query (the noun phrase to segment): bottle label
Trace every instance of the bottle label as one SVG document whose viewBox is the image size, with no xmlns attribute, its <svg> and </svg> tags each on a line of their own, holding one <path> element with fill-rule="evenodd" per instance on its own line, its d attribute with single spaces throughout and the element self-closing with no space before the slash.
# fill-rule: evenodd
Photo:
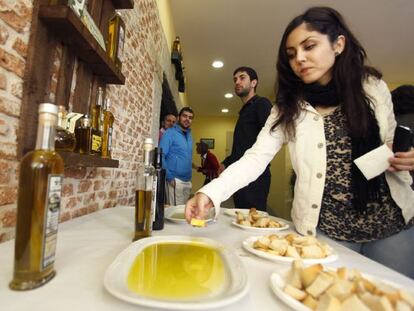
<svg viewBox="0 0 414 311">
<path fill-rule="evenodd" d="M 97 135 L 92 135 L 92 144 L 91 149 L 96 152 L 99 152 L 101 145 L 101 137 Z"/>
<path fill-rule="evenodd" d="M 152 189 L 151 209 L 151 222 L 152 224 L 155 220 L 156 212 L 157 194 L 157 189 L 158 179 L 156 175 L 154 175 Z"/>
<path fill-rule="evenodd" d="M 44 221 L 43 244 L 41 266 L 42 270 L 54 263 L 55 259 L 55 255 L 57 236 L 59 217 L 61 199 L 61 195 L 62 175 L 50 174 L 48 177 L 48 183 L 46 195 L 45 210 Z"/>
<path fill-rule="evenodd" d="M 118 47 L 117 54 L 118 58 L 121 62 L 123 61 L 123 57 L 124 39 L 124 29 L 123 27 L 119 27 L 119 31 L 118 44 L 117 49 Z"/>
<path fill-rule="evenodd" d="M 111 152 L 112 150 L 112 136 L 113 128 L 111 127 L 109 127 L 108 132 L 108 152 Z"/>
</svg>

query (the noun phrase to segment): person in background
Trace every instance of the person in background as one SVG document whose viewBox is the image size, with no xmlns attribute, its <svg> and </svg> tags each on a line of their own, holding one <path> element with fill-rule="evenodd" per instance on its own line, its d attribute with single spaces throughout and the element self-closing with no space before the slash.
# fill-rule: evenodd
<svg viewBox="0 0 414 311">
<path fill-rule="evenodd" d="M 393 105 L 397 123 L 400 125 L 407 126 L 411 128 L 414 132 L 414 85 L 403 85 L 398 87 L 391 92 Z"/>
<path fill-rule="evenodd" d="M 159 146 L 163 151 L 163 166 L 166 171 L 167 189 L 167 204 L 172 205 L 182 205 L 187 201 L 191 193 L 192 161 L 192 146 L 193 142 L 190 128 L 194 117 L 194 111 L 189 107 L 183 107 L 179 113 L 178 122 L 173 126 L 166 130 L 161 139 Z"/>
<path fill-rule="evenodd" d="M 165 115 L 164 116 L 163 121 L 162 121 L 160 130 L 159 131 L 159 142 L 160 142 L 163 135 L 167 129 L 173 126 L 176 122 L 176 117 L 174 114 L 170 113 L 169 113 Z"/>
<path fill-rule="evenodd" d="M 365 65 L 366 52 L 345 23 L 344 19 L 336 10 L 326 7 L 313 7 L 291 21 L 284 32 L 279 48 L 277 66 L 277 91 L 276 104 L 252 148 L 247 151 L 241 159 L 230 166 L 217 178 L 199 190 L 194 197 L 187 202 L 185 213 L 188 222 L 193 218 L 204 218 L 210 208 L 215 207 L 218 216 L 221 201 L 225 200 L 236 190 L 243 187 L 260 175 L 284 143 L 288 144 L 292 166 L 296 174 L 295 188 L 291 214 L 295 229 L 303 235 L 323 235 L 335 240 L 339 243 L 414 279 L 414 266 L 411 261 L 414 256 L 414 192 L 410 186 L 412 180 L 408 171 L 414 170 L 414 149 L 407 152 L 396 152 L 389 160 L 389 169 L 368 181 L 352 161 L 383 144 L 391 145 L 396 127 L 390 92 L 378 71 Z"/>
<path fill-rule="evenodd" d="M 240 159 L 243 155 L 255 142 L 258 134 L 264 125 L 270 113 L 272 105 L 268 98 L 257 96 L 256 91 L 258 83 L 258 77 L 256 71 L 252 68 L 243 66 L 236 69 L 233 74 L 234 89 L 237 96 L 239 96 L 243 104 L 234 130 L 233 143 L 231 154 L 222 161 L 219 170 L 219 174 L 232 164 Z M 250 208 L 254 207 L 259 210 L 266 211 L 267 201 L 271 179 L 269 164 L 262 174 L 255 180 L 233 194 L 234 203 L 236 208 Z"/>
<path fill-rule="evenodd" d="M 414 85 L 403 85 L 391 91 L 393 105 L 397 123 L 399 125 L 405 126 L 409 127 L 414 132 Z M 414 180 L 414 171 L 411 171 L 411 175 Z M 414 189 L 414 183 L 410 186 Z"/>
<path fill-rule="evenodd" d="M 218 170 L 220 165 L 218 161 L 216 156 L 211 152 L 210 152 L 207 144 L 203 142 L 198 142 L 200 143 L 196 143 L 197 153 L 200 154 L 201 158 L 201 166 L 197 167 L 197 171 L 200 172 L 206 176 L 205 178 L 204 185 L 208 184 L 210 181 L 217 177 L 218 177 Z"/>
</svg>

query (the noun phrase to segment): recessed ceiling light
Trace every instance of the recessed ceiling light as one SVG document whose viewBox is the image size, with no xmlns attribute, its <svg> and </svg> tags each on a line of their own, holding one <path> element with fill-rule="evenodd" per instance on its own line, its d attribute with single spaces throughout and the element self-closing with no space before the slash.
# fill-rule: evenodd
<svg viewBox="0 0 414 311">
<path fill-rule="evenodd" d="M 233 94 L 231 93 L 227 93 L 223 96 L 226 98 L 232 98 L 233 96 Z"/>
<path fill-rule="evenodd" d="M 221 112 L 226 113 L 230 112 L 229 111 L 229 109 L 225 108 L 221 110 Z"/>
<path fill-rule="evenodd" d="M 213 61 L 212 66 L 215 68 L 222 68 L 224 64 L 223 63 L 222 61 L 216 60 L 217 61 Z"/>
</svg>

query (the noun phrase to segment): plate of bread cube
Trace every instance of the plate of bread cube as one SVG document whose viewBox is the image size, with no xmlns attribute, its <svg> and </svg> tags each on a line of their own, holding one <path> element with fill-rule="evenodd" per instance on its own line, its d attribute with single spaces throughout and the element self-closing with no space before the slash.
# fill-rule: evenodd
<svg viewBox="0 0 414 311">
<path fill-rule="evenodd" d="M 231 224 L 242 229 L 251 231 L 256 232 L 267 232 L 285 230 L 289 228 L 289 226 L 286 222 L 279 218 L 267 215 L 260 212 L 253 208 L 252 207 L 247 214 L 243 212 L 235 211 L 235 219 Z"/>
<path fill-rule="evenodd" d="M 319 240 L 312 236 L 302 236 L 295 233 L 291 233 L 283 235 L 279 234 L 274 234 L 263 236 L 250 237 L 243 241 L 242 245 L 245 250 L 258 256 L 269 260 L 284 263 L 289 263 L 297 259 L 301 259 L 305 264 L 324 263 L 328 263 L 337 260 L 338 256 L 328 244 Z"/>
<path fill-rule="evenodd" d="M 341 267 L 336 269 L 323 267 L 320 263 L 309 266 L 305 266 L 301 260 L 295 260 L 289 269 L 272 273 L 270 280 L 270 284 L 274 294 L 293 309 L 299 311 L 310 311 L 314 310 L 321 311 L 333 310 L 344 311 L 377 311 L 381 310 L 398 311 L 410 311 L 414 310 L 414 299 L 413 290 L 402 288 L 392 282 L 381 280 L 379 278 L 362 273 L 356 269 L 349 269 L 345 267 Z"/>
</svg>

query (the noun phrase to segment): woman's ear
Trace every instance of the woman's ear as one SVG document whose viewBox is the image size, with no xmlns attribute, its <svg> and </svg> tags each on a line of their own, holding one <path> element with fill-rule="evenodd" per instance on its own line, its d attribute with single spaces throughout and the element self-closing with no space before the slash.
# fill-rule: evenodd
<svg viewBox="0 0 414 311">
<path fill-rule="evenodd" d="M 339 35 L 335 41 L 334 46 L 335 55 L 338 55 L 342 53 L 345 47 L 346 41 L 346 40 L 345 36 L 341 35 Z"/>
</svg>

